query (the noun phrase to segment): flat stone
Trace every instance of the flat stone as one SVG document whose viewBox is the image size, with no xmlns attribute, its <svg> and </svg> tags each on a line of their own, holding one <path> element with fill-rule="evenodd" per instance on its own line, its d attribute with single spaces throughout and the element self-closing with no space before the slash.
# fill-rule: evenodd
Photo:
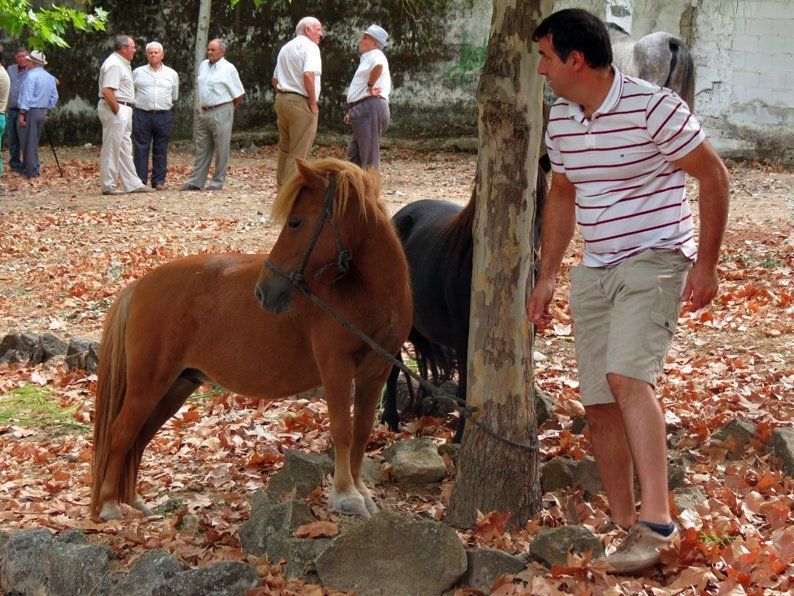
<svg viewBox="0 0 794 596">
<path fill-rule="evenodd" d="M 87 545 L 89 542 L 83 530 L 73 528 L 63 532 L 55 538 L 56 542 L 62 543 L 77 544 Z"/>
<path fill-rule="evenodd" d="M 111 591 L 111 596 L 149 596 L 183 570 L 178 560 L 163 549 L 153 549 L 143 554 L 136 562 L 125 577 L 121 579 Z"/>
<path fill-rule="evenodd" d="M 290 538 L 284 541 L 284 557 L 286 561 L 285 574 L 286 579 L 298 578 L 308 583 L 319 584 L 320 579 L 315 566 L 315 559 L 332 543 L 331 539 Z"/>
<path fill-rule="evenodd" d="M 462 583 L 468 587 L 480 590 L 490 594 L 494 581 L 504 574 L 517 574 L 527 566 L 523 558 L 506 553 L 497 549 L 479 548 L 466 550 L 468 565 Z"/>
<path fill-rule="evenodd" d="M 769 445 L 773 456 L 777 458 L 781 469 L 789 476 L 794 476 L 794 428 L 790 427 L 778 427 L 773 430 Z"/>
<path fill-rule="evenodd" d="M 109 594 L 112 584 L 110 578 L 109 556 L 108 548 L 100 545 L 65 543 L 54 543 L 50 550 L 48 559 L 49 567 L 49 593 L 56 595 L 67 594 L 90 594 L 98 596 Z"/>
<path fill-rule="evenodd" d="M 734 456 L 743 452 L 750 441 L 754 436 L 756 431 L 756 425 L 749 421 L 739 418 L 734 418 L 715 433 L 714 437 L 723 443 L 728 450 L 730 454 Z"/>
<path fill-rule="evenodd" d="M 537 424 L 539 426 L 548 420 L 552 418 L 554 408 L 556 407 L 556 403 L 549 393 L 541 390 L 536 384 L 534 389 L 535 409 Z"/>
<path fill-rule="evenodd" d="M 37 345 L 31 357 L 31 362 L 36 364 L 45 362 L 56 356 L 66 355 L 68 345 L 52 333 L 44 333 L 38 337 Z"/>
<path fill-rule="evenodd" d="M 308 505 L 301 501 L 287 501 L 277 503 L 271 506 L 260 506 L 256 509 L 252 508 L 251 519 L 240 526 L 239 535 L 241 547 L 245 553 L 257 556 L 266 555 L 269 561 L 276 562 L 284 553 L 284 544 L 300 526 L 316 521 Z"/>
<path fill-rule="evenodd" d="M 1 558 L 5 550 L 5 546 L 10 538 L 10 533 L 0 530 L 0 556 Z"/>
<path fill-rule="evenodd" d="M 33 357 L 38 343 L 38 335 L 24 331 L 19 337 L 19 344 L 18 342 L 17 350 L 23 358 L 30 359 Z"/>
<path fill-rule="evenodd" d="M 457 466 L 459 458 L 461 447 L 461 443 L 446 443 L 438 446 L 438 451 L 439 455 L 443 456 L 447 455 L 451 460 L 455 466 Z"/>
<path fill-rule="evenodd" d="M 391 476 L 394 481 L 402 485 L 422 485 L 435 482 L 439 482 L 446 477 L 447 470 L 443 459 L 438 453 L 438 449 L 431 439 L 424 437 L 420 437 L 396 442 L 382 451 L 383 458 L 392 466 Z"/>
<path fill-rule="evenodd" d="M 298 450 L 288 449 L 284 455 L 285 460 L 282 469 L 272 476 L 268 483 L 268 492 L 275 496 L 280 497 L 285 494 L 294 494 L 300 498 L 304 498 L 311 494 L 317 487 L 322 486 L 326 476 L 333 473 L 333 462 L 327 455 L 305 453 Z"/>
<path fill-rule="evenodd" d="M 539 531 L 529 550 L 531 555 L 545 564 L 550 565 L 556 564 L 563 565 L 567 564 L 567 555 L 569 551 L 575 554 L 581 554 L 591 550 L 594 559 L 604 555 L 603 544 L 585 527 L 576 525 L 567 525 L 555 528 L 544 528 Z"/>
<path fill-rule="evenodd" d="M 541 466 L 539 473 L 541 478 L 542 491 L 545 493 L 572 486 L 573 480 L 574 470 L 576 466 L 576 461 L 570 458 L 562 457 L 555 457 L 550 460 Z"/>
<path fill-rule="evenodd" d="M 603 490 L 603 485 L 594 458 L 587 456 L 578 461 L 574 469 L 573 478 L 573 486 L 583 488 L 588 494 L 595 495 Z"/>
<path fill-rule="evenodd" d="M 413 521 L 388 511 L 380 511 L 367 521 L 350 528 L 334 540 L 315 561 L 317 571 L 325 588 L 350 591 L 362 596 L 369 595 L 397 596 L 421 594 L 440 594 L 452 586 L 466 571 L 467 559 L 465 550 L 456 532 L 446 525 L 431 521 Z"/>
<path fill-rule="evenodd" d="M 383 480 L 381 474 L 381 464 L 371 457 L 366 455 L 363 462 L 361 475 L 364 482 L 367 486 L 374 486 L 382 484 Z"/>
<path fill-rule="evenodd" d="M 67 347 L 65 359 L 68 370 L 89 370 L 89 362 L 92 358 L 93 349 L 90 341 L 82 338 L 72 337 Z M 94 373 L 96 369 L 96 362 L 93 362 Z M 98 354 L 98 350 L 95 352 Z"/>
<path fill-rule="evenodd" d="M 588 418 L 584 415 L 580 415 L 573 418 L 571 422 L 570 432 L 573 434 L 581 435 L 588 423 Z"/>
<path fill-rule="evenodd" d="M 11 533 L 6 543 L 0 568 L 0 583 L 5 594 L 25 594 L 40 595 L 49 594 L 49 578 L 48 567 L 42 563 L 47 560 L 53 541 L 51 533 L 45 529 L 26 529 Z"/>
<path fill-rule="evenodd" d="M 259 575 L 255 568 L 247 563 L 227 561 L 210 565 L 203 568 L 189 570 L 180 572 L 152 592 L 153 596 L 245 596 L 248 591 L 259 586 L 260 580 Z"/>
<path fill-rule="evenodd" d="M 678 489 L 675 490 L 674 497 L 674 504 L 678 511 L 682 511 L 686 509 L 696 509 L 698 505 L 706 501 L 708 496 L 700 486 L 692 486 Z"/>
<path fill-rule="evenodd" d="M 3 357 L 8 351 L 12 351 L 16 350 L 19 344 L 19 335 L 15 333 L 7 333 L 0 341 L 0 357 Z"/>
<path fill-rule="evenodd" d="M 686 467 L 682 465 L 672 463 L 668 465 L 668 489 L 676 489 L 682 487 L 684 484 L 686 476 Z"/>
</svg>

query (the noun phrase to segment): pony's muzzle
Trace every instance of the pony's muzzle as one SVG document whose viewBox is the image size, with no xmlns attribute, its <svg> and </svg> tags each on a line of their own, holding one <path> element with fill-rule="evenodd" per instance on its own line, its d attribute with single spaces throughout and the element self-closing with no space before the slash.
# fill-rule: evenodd
<svg viewBox="0 0 794 596">
<path fill-rule="evenodd" d="M 293 308 L 293 294 L 295 289 L 291 282 L 285 278 L 279 275 L 270 275 L 264 279 L 260 278 L 255 288 L 255 296 L 262 309 L 276 314 L 287 311 Z"/>
</svg>

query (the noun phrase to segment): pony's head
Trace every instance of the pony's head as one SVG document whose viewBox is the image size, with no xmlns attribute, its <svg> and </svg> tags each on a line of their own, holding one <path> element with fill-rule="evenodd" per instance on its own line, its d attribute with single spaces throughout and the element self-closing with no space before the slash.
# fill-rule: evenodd
<svg viewBox="0 0 794 596">
<path fill-rule="evenodd" d="M 293 295 L 299 284 L 332 283 L 346 275 L 352 265 L 351 259 L 362 241 L 372 233 L 374 220 L 388 218 L 387 212 L 377 198 L 379 194 L 379 177 L 372 171 L 365 171 L 352 163 L 334 159 L 324 159 L 310 163 L 297 158 L 297 172 L 281 189 L 272 208 L 273 219 L 284 226 L 258 279 L 254 294 L 264 310 L 277 313 L 289 310 L 293 307 Z"/>
</svg>

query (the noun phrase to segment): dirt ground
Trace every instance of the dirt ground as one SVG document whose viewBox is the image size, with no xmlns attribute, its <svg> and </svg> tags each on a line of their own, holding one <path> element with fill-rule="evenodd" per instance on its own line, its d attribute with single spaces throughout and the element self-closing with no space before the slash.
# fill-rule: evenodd
<svg viewBox="0 0 794 596">
<path fill-rule="evenodd" d="M 675 562 L 641 580 L 610 580 L 585 560 L 548 580 L 555 590 L 586 592 L 594 580 L 601 589 L 618 584 L 616 594 L 658 590 L 698 575 L 693 585 L 723 590 L 776 590 L 789 584 L 774 562 L 792 555 L 792 481 L 773 468 L 764 446 L 775 426 L 790 425 L 794 414 L 794 361 L 792 357 L 794 237 L 794 173 L 756 164 L 731 164 L 731 213 L 720 267 L 721 290 L 710 310 L 683 313 L 660 387 L 675 459 L 687 458 L 686 485 L 703 487 L 708 499 L 675 521 L 691 530 L 688 545 Z M 78 526 L 118 552 L 118 567 L 128 568 L 145 549 L 163 546 L 190 566 L 242 557 L 237 536 L 239 526 L 248 516 L 250 496 L 280 464 L 285 446 L 317 452 L 328 447 L 328 426 L 322 402 L 302 399 L 266 406 L 235 395 L 208 391 L 193 398 L 158 434 L 141 466 L 141 493 L 152 507 L 178 502 L 180 510 L 145 520 L 127 510 L 128 522 L 95 523 L 88 514 L 91 451 L 90 428 L 96 377 L 70 374 L 61 367 L 0 366 L 0 401 L 23 387 L 39 387 L 70 412 L 70 425 L 0 425 L 0 530 L 42 525 L 58 530 Z M 166 192 L 102 197 L 99 191 L 97 149 L 58 148 L 65 177 L 61 179 L 50 152 L 43 151 L 43 176 L 32 183 L 5 174 L 0 200 L 0 336 L 10 331 L 52 332 L 62 337 L 99 338 L 105 313 L 121 287 L 156 266 L 180 256 L 200 252 L 264 252 L 272 246 L 280 230 L 268 218 L 275 192 L 275 153 L 272 148 L 234 152 L 225 190 L 199 193 L 177 191 L 192 167 L 191 155 L 172 152 Z M 566 257 L 554 308 L 559 323 L 537 338 L 536 379 L 558 402 L 553 418 L 541 428 L 542 460 L 562 454 L 580 460 L 589 450 L 587 435 L 570 431 L 579 406 L 567 294 L 567 269 L 580 258 L 581 244 L 577 239 Z M 392 212 L 417 199 L 446 199 L 465 205 L 471 194 L 476 156 L 462 153 L 425 153 L 392 148 L 383 157 L 382 198 Z M 521 533 L 460 533 L 465 543 L 523 553 L 539 527 L 581 522 L 612 541 L 617 533 L 608 529 L 604 498 L 583 501 L 580 493 L 545 496 L 544 509 Z M 376 490 L 376 500 L 384 507 L 424 518 L 442 519 L 454 476 L 442 485 L 409 493 L 391 484 Z M 758 424 L 757 435 L 739 460 L 727 462 L 725 447 L 713 438 L 716 430 L 736 416 Z M 404 425 L 401 436 L 430 435 L 440 442 L 451 437 L 453 424 L 424 419 Z M 400 436 L 379 428 L 369 444 L 373 453 Z M 258 569 L 267 580 L 285 588 L 279 570 L 267 565 Z M 343 147 L 322 147 L 314 157 L 344 157 Z M 314 512 L 334 520 L 317 494 Z M 696 184 L 688 183 L 697 217 Z M 196 518 L 198 526 L 184 527 L 184 518 Z"/>
</svg>

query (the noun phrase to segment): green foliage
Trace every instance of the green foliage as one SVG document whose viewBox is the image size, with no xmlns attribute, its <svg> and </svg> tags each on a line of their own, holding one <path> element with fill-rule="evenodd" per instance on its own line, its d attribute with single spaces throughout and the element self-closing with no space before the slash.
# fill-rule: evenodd
<svg viewBox="0 0 794 596">
<path fill-rule="evenodd" d="M 100 7 L 95 7 L 92 13 L 86 13 L 70 8 L 52 5 L 47 8 L 33 8 L 28 0 L 0 0 L 0 29 L 6 29 L 11 36 L 27 36 L 26 43 L 29 48 L 42 50 L 50 46 L 69 47 L 63 36 L 71 28 L 83 31 L 101 31 L 105 29 L 108 13 Z"/>
<path fill-rule="evenodd" d="M 57 397 L 47 388 L 34 385 L 25 385 L 0 395 L 0 424 L 14 424 L 22 426 L 36 426 L 40 425 L 51 426 L 66 426 L 86 431 L 91 429 L 74 421 L 74 413 L 75 407 L 64 408 L 59 405 Z"/>
</svg>

